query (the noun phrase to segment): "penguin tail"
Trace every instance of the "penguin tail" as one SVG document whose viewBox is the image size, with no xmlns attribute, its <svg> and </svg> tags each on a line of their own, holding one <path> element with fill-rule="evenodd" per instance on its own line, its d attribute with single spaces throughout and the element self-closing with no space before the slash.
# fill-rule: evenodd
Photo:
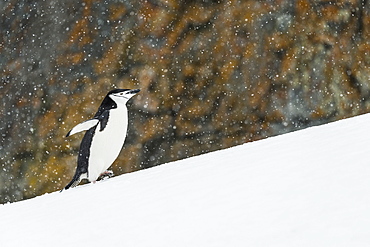
<svg viewBox="0 0 370 247">
<path fill-rule="evenodd" d="M 77 171 L 70 182 L 59 192 L 61 192 L 70 188 L 76 187 L 80 182 L 81 180 L 81 175 L 82 175 L 81 173 Z"/>
</svg>

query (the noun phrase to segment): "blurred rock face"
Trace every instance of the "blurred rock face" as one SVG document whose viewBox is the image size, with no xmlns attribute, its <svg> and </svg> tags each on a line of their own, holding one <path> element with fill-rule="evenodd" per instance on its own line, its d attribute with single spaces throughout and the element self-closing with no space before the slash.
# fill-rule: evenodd
<svg viewBox="0 0 370 247">
<path fill-rule="evenodd" d="M 106 94 L 112 88 L 139 88 L 143 90 L 128 103 L 131 117 L 126 145 L 113 167 L 116 174 L 134 171 L 167 162 L 331 121 L 364 113 L 370 111 L 370 28 L 370 3 L 366 1 L 310 1 L 306 0 L 254 1 L 149 1 L 119 0 L 41 1 L 9 0 L 0 2 L 1 19 L 0 26 L 0 118 L 1 145 L 0 150 L 0 202 L 16 201 L 62 188 L 71 178 L 76 166 L 77 152 L 82 135 L 64 138 L 69 129 L 80 122 L 92 117 Z"/>
</svg>

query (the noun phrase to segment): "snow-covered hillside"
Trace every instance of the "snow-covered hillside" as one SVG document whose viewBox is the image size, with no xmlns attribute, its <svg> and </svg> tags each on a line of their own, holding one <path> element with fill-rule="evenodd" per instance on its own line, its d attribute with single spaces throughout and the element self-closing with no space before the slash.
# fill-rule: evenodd
<svg viewBox="0 0 370 247">
<path fill-rule="evenodd" d="M 163 246 L 320 246 L 370 246 L 370 114 L 357 117 L 299 131 L 163 165 L 153 168 L 112 178 L 106 181 L 81 186 L 62 193 L 56 192 L 25 201 L 0 206 L 0 246 L 103 246 L 130 246 L 134 247 Z"/>
</svg>

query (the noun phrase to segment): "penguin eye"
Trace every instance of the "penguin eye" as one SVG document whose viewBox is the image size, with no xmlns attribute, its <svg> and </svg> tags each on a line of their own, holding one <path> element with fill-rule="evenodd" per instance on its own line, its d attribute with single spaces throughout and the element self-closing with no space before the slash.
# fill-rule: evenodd
<svg viewBox="0 0 370 247">
<path fill-rule="evenodd" d="M 120 93 L 120 95 L 123 95 L 123 93 Z"/>
</svg>

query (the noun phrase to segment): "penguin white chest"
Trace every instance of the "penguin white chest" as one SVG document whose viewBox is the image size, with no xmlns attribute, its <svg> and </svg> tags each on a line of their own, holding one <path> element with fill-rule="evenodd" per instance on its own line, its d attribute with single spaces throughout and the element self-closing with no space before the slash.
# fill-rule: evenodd
<svg viewBox="0 0 370 247">
<path fill-rule="evenodd" d="M 118 156 L 121 150 L 125 140 L 127 132 L 128 122 L 128 115 L 126 106 L 121 106 L 117 108 L 110 110 L 108 120 L 105 127 L 101 132 L 101 122 L 97 126 L 92 141 L 90 149 L 90 153 L 88 169 L 88 177 L 89 181 L 96 181 L 100 174 L 107 170 L 112 164 Z"/>
</svg>

